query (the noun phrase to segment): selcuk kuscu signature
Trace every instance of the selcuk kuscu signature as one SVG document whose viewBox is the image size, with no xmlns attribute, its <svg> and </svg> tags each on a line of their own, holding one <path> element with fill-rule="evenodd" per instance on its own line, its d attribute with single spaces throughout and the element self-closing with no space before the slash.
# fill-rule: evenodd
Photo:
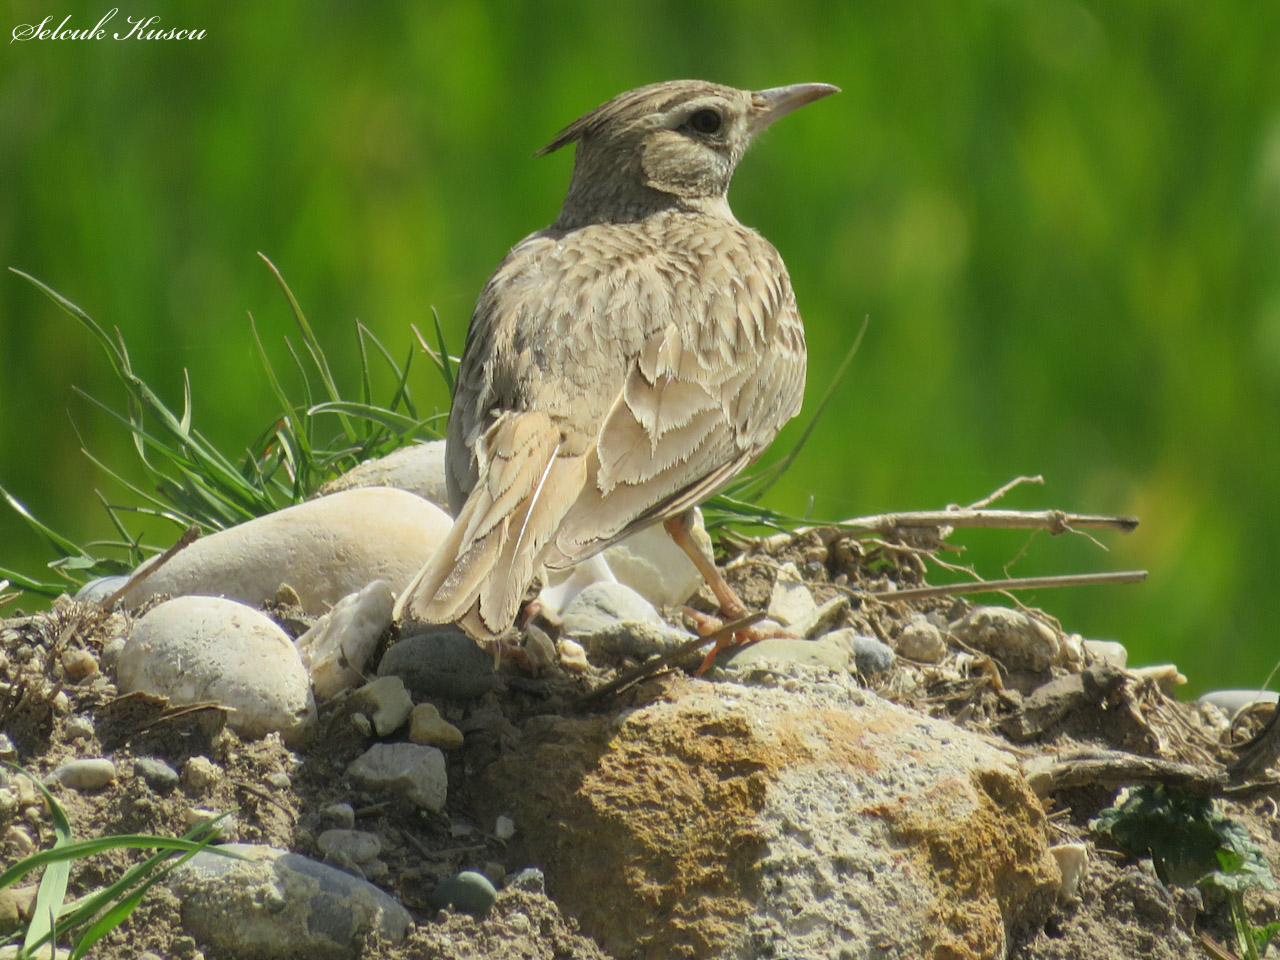
<svg viewBox="0 0 1280 960">
<path fill-rule="evenodd" d="M 106 25 L 119 13 L 118 8 L 112 8 L 92 29 L 69 29 L 71 15 L 65 16 L 57 27 L 51 26 L 55 16 L 49 16 L 39 23 L 18 25 L 12 31 L 11 44 L 16 41 L 41 40 L 101 40 L 107 37 Z M 157 16 L 135 17 L 125 16 L 129 29 L 125 32 L 112 32 L 111 37 L 116 40 L 135 39 L 179 40 L 186 39 L 196 40 L 203 39 L 206 33 L 204 29 L 164 29 L 159 27 L 161 18 Z"/>
</svg>

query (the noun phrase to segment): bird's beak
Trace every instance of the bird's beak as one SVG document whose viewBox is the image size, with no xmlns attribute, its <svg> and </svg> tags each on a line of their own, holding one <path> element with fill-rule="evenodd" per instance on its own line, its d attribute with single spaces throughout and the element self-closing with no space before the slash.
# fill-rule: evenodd
<svg viewBox="0 0 1280 960">
<path fill-rule="evenodd" d="M 833 85 L 824 83 L 799 83 L 754 92 L 750 124 L 751 134 L 757 134 L 780 118 L 801 107 L 834 93 L 840 92 L 839 88 Z"/>
</svg>

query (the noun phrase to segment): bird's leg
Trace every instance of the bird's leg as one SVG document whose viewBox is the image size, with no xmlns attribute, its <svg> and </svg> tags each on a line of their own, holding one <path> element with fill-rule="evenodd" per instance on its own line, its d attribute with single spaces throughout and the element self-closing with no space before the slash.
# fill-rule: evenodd
<svg viewBox="0 0 1280 960">
<path fill-rule="evenodd" d="M 688 556 L 711 589 L 720 606 L 719 619 L 685 607 L 685 611 L 695 620 L 699 633 L 706 635 L 716 631 L 725 622 L 739 619 L 748 613 L 746 606 L 718 571 L 712 558 L 703 552 L 690 533 L 694 512 L 690 509 L 677 516 L 664 521 L 663 526 L 670 537 Z M 701 676 L 710 667 L 719 651 L 732 644 L 751 643 L 769 637 L 785 635 L 776 629 L 749 627 L 743 630 L 718 639 L 694 675 Z"/>
</svg>

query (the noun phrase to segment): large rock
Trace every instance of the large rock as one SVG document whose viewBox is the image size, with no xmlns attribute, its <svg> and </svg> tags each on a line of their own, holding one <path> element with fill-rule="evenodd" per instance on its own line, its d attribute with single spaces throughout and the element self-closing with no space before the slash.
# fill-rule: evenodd
<svg viewBox="0 0 1280 960">
<path fill-rule="evenodd" d="M 446 512 L 419 496 L 384 486 L 346 491 L 296 505 L 202 538 L 183 550 L 125 596 L 125 603 L 132 608 L 151 597 L 164 594 L 222 596 L 255 606 L 274 598 L 281 583 L 291 585 L 307 613 L 318 617 L 343 598 L 378 579 L 385 580 L 396 594 L 404 589 L 449 530 L 452 521 Z"/>
<path fill-rule="evenodd" d="M 445 476 L 445 441 L 438 440 L 408 445 L 380 458 L 366 461 L 324 485 L 321 490 L 325 495 L 345 490 L 377 486 L 397 488 L 425 498 L 447 512 L 449 508 Z"/>
<path fill-rule="evenodd" d="M 307 669 L 317 696 L 325 700 L 362 682 L 364 669 L 383 634 L 391 622 L 395 596 L 386 581 L 376 580 L 356 593 L 346 596 L 296 641 L 297 648 Z"/>
<path fill-rule="evenodd" d="M 336 868 L 276 848 L 246 844 L 228 844 L 221 847 L 248 859 L 234 859 L 211 852 L 201 852 L 174 870 L 167 883 L 181 901 L 182 925 L 204 945 L 216 948 L 221 956 L 260 960 L 304 956 L 318 960 L 345 960 L 361 953 L 363 940 L 375 931 L 393 944 L 403 940 L 412 917 L 395 899 L 373 885 Z"/>
<path fill-rule="evenodd" d="M 156 606 L 137 621 L 119 656 L 117 679 L 121 693 L 140 691 L 166 697 L 178 706 L 214 700 L 231 709 L 228 724 L 246 737 L 260 737 L 277 730 L 291 746 L 306 740 L 316 722 L 316 708 L 306 670 L 294 644 L 276 623 L 260 612 L 234 601 L 215 597 L 177 597 Z"/>
<path fill-rule="evenodd" d="M 635 533 L 604 551 L 603 555 L 615 577 L 659 607 L 676 606 L 684 603 L 702 586 L 703 579 L 684 551 L 676 545 L 659 523 Z M 691 533 L 694 539 L 709 556 L 712 549 L 712 543 L 703 523 L 701 511 L 697 511 Z"/>
<path fill-rule="evenodd" d="M 820 683 L 805 679 L 792 690 L 674 680 L 653 694 L 662 698 L 611 719 L 542 717 L 527 723 L 524 743 L 488 768 L 482 794 L 518 822 L 542 824 L 513 838 L 515 860 L 540 864 L 552 898 L 618 959 L 677 958 L 838 957 L 854 960 L 891 957 L 1004 958 L 1007 930 L 1041 921 L 1058 890 L 1059 870 L 1048 850 L 1046 816 L 1011 757 L 977 736 L 883 701 L 828 673 Z"/>
</svg>

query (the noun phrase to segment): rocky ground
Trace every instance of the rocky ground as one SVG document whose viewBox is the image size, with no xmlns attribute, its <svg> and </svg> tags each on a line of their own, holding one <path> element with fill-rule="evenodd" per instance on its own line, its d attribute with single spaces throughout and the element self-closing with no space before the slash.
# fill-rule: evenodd
<svg viewBox="0 0 1280 960">
<path fill-rule="evenodd" d="M 1130 783 L 1166 780 L 1219 795 L 1223 811 L 1241 822 L 1272 864 L 1280 863 L 1279 783 L 1267 771 L 1230 786 L 1222 773 L 1237 743 L 1262 726 L 1268 706 L 1231 716 L 1218 706 L 1176 699 L 1176 669 L 1130 669 L 1119 646 L 1084 642 L 1038 611 L 983 606 L 950 596 L 897 602 L 885 594 L 922 585 L 927 563 L 917 548 L 819 531 L 747 545 L 727 573 L 750 607 L 767 610 L 795 636 L 724 652 L 705 677 L 691 677 L 698 655 L 603 698 L 588 694 L 688 636 L 680 623 L 661 620 L 642 594 L 617 585 L 593 586 L 556 617 L 536 617 L 500 665 L 454 635 L 402 636 L 380 623 L 366 662 L 344 681 L 345 659 L 297 684 L 271 660 L 218 652 L 216 698 L 189 659 L 165 682 L 165 653 L 140 627 L 165 606 L 157 596 L 126 610 L 64 598 L 49 612 L 0 620 L 0 756 L 49 784 L 80 838 L 131 833 L 181 835 L 203 816 L 230 811 L 221 835 L 251 860 L 201 855 L 151 891 L 133 917 L 89 954 L 101 960 L 147 957 L 646 958 L 1170 958 L 1207 956 L 1200 934 L 1233 943 L 1229 918 L 1192 889 L 1162 884 L 1148 859 L 1122 855 L 1088 827 Z M 0 776 L 0 866 L 53 843 L 51 818 L 33 783 L 12 770 Z M 292 588 L 266 602 L 263 619 L 284 632 L 289 649 L 318 619 Z M 117 850 L 75 863 L 72 896 L 109 884 L 143 854 Z M 33 878 L 0 893 L 0 928 L 17 926 L 31 906 Z M 1245 905 L 1258 925 L 1280 917 L 1276 892 L 1250 890 Z M 284 685 L 268 695 L 234 687 L 244 666 Z M 170 681 L 168 698 L 128 690 Z"/>
</svg>

